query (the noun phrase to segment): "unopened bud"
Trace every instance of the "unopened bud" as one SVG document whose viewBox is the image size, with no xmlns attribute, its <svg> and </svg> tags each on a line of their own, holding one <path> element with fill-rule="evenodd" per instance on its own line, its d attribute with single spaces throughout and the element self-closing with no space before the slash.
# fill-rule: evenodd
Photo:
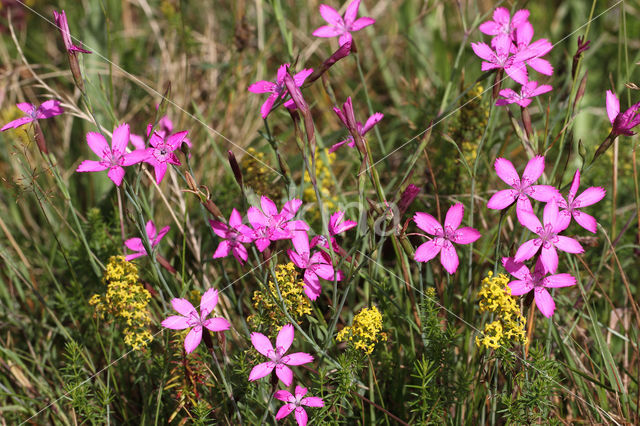
<svg viewBox="0 0 640 426">
<path fill-rule="evenodd" d="M 234 154 L 230 149 L 228 152 L 228 157 L 229 163 L 234 175 L 236 181 L 240 187 L 241 188 L 243 188 L 243 175 L 240 167 Z"/>
<path fill-rule="evenodd" d="M 34 120 L 34 134 L 36 143 L 40 151 L 44 154 L 48 154 L 48 150 L 46 145 L 46 141 L 43 134 L 41 127 L 37 120 Z"/>
</svg>

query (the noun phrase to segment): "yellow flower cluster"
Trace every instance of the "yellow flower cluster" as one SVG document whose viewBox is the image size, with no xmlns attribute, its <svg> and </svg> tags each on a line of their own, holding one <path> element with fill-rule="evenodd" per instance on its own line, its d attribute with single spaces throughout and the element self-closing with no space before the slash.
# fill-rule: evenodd
<svg viewBox="0 0 640 426">
<path fill-rule="evenodd" d="M 293 262 L 288 262 L 290 263 L 277 265 L 275 273 L 280 293 L 288 312 L 297 321 L 301 320 L 303 316 L 311 313 L 311 306 L 309 300 L 304 293 L 304 283 L 300 278 Z M 278 299 L 278 292 L 275 284 L 271 279 L 268 283 L 269 287 L 269 295 L 264 291 L 255 291 L 253 295 L 254 307 L 261 313 L 261 317 L 253 315 L 248 318 L 253 325 L 257 326 L 262 322 L 274 330 L 279 330 L 281 327 L 289 322 L 286 316 L 282 314 L 278 304 L 275 303 Z"/>
<path fill-rule="evenodd" d="M 277 186 L 272 185 L 276 176 L 270 168 L 265 165 L 267 161 L 264 153 L 257 151 L 251 147 L 247 149 L 247 153 L 240 162 L 240 167 L 242 171 L 244 185 L 252 189 L 257 194 L 266 196 L 272 199 L 277 199 L 281 198 L 280 192 Z"/>
<path fill-rule="evenodd" d="M 494 277 L 492 272 L 489 271 L 486 278 L 482 281 L 482 287 L 478 294 L 479 299 L 479 313 L 489 312 L 494 314 L 495 320 L 488 324 L 486 324 L 482 333 L 482 337 L 476 335 L 476 345 L 494 349 L 509 343 L 526 343 L 525 326 L 525 319 L 522 315 L 516 303 L 516 299 L 511 296 L 511 292 L 508 286 L 509 280 L 504 274 L 500 274 Z"/>
<path fill-rule="evenodd" d="M 322 199 L 323 205 L 328 211 L 334 211 L 337 205 L 338 199 L 335 193 L 335 187 L 333 177 L 330 168 L 334 162 L 336 157 L 336 153 L 330 153 L 325 149 L 328 164 L 324 162 L 322 155 L 316 155 L 316 173 L 318 190 Z M 303 201 L 307 203 L 316 203 L 317 201 L 315 190 L 311 184 L 311 178 L 306 170 L 304 176 L 305 187 L 303 194 Z M 316 212 L 319 219 L 319 213 Z"/>
<path fill-rule="evenodd" d="M 368 355 L 372 353 L 375 345 L 378 341 L 386 341 L 387 337 L 386 333 L 381 332 L 382 328 L 382 316 L 376 306 L 369 308 L 364 308 L 357 314 L 354 317 L 352 326 L 346 326 L 337 334 L 336 339 L 341 342 L 346 341 L 350 342 L 356 349 L 361 350 Z"/>
<path fill-rule="evenodd" d="M 153 339 L 148 327 L 151 322 L 150 312 L 147 306 L 151 298 L 150 294 L 138 281 L 138 270 L 134 264 L 125 260 L 124 256 L 114 256 L 110 258 L 103 276 L 103 283 L 108 287 L 105 295 L 96 294 L 91 297 L 89 304 L 95 307 L 95 314 L 101 319 L 111 320 L 112 318 L 124 324 L 125 343 L 135 350 L 144 349 Z"/>
</svg>

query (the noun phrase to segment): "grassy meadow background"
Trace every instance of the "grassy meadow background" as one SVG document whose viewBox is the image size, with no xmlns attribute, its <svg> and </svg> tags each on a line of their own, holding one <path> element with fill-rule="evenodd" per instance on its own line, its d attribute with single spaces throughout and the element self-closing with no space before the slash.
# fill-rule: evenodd
<svg viewBox="0 0 640 426">
<path fill-rule="evenodd" d="M 363 0 L 358 15 L 376 18 L 376 24 L 353 34 L 357 49 L 302 92 L 311 109 L 316 131 L 318 187 L 328 214 L 346 205 L 347 218 L 359 221 L 360 228 L 340 240 L 353 261 L 340 263 L 348 278 L 338 283 L 323 282 L 323 293 L 299 321 L 293 350 L 309 352 L 316 358 L 310 368 L 296 367 L 296 383 L 324 399 L 325 407 L 308 409 L 310 424 L 640 424 L 640 378 L 638 294 L 640 283 L 640 231 L 637 158 L 638 136 L 622 137 L 582 175 L 581 188 L 603 186 L 608 196 L 588 210 L 601 224 L 595 236 L 572 224 L 567 233 L 578 237 L 586 253 L 560 256 L 561 270 L 574 274 L 579 285 L 555 291 L 556 313 L 548 320 L 524 297 L 516 299 L 531 331 L 529 343 L 491 350 L 476 345 L 475 338 L 492 318 L 478 311 L 478 292 L 488 272 L 505 273 L 499 259 L 512 254 L 527 237 L 512 208 L 505 214 L 485 208 L 488 198 L 506 185 L 494 174 L 494 159 L 505 156 L 522 172 L 531 151 L 546 156 L 545 180 L 566 192 L 575 170 L 587 162 L 612 129 L 605 111 L 605 90 L 617 92 L 623 110 L 640 100 L 640 6 L 634 1 L 469 1 Z M 0 125 L 20 117 L 16 102 L 40 103 L 49 98 L 61 99 L 66 114 L 40 122 L 51 154 L 43 155 L 24 128 L 0 133 L 0 420 L 5 424 L 274 424 L 279 405 L 267 380 L 249 383 L 249 370 L 263 358 L 251 347 L 250 332 L 270 333 L 281 312 L 255 303 L 254 291 L 264 291 L 278 264 L 287 264 L 286 244 L 276 245 L 268 262 L 254 252 L 244 267 L 232 258 L 211 259 L 220 239 L 212 233 L 208 221 L 213 218 L 189 189 L 187 171 L 227 218 L 234 207 L 242 213 L 263 194 L 280 206 L 293 197 L 305 201 L 305 218 L 318 233 L 324 226 L 288 112 L 280 106 L 264 122 L 259 113 L 266 96 L 250 93 L 246 87 L 259 80 L 272 80 L 280 64 L 291 63 L 293 69 L 316 68 L 338 48 L 337 40 L 312 37 L 313 30 L 325 23 L 318 12 L 319 1 L 281 0 L 193 1 L 159 0 L 0 1 Z M 483 73 L 469 43 L 490 40 L 476 29 L 500 5 L 514 10 L 527 7 L 537 38 L 548 38 L 555 47 L 546 57 L 554 66 L 554 76 L 540 78 L 554 90 L 535 99 L 529 109 L 536 135 L 530 145 L 523 143 L 519 107 L 492 107 L 493 74 Z M 193 147 L 158 187 L 144 167 L 129 167 L 126 179 L 139 187 L 134 200 L 120 193 L 104 173 L 74 173 L 80 161 L 93 157 L 84 137 L 99 123 L 107 132 L 127 121 L 133 133 L 143 134 L 162 103 L 176 130 L 188 130 Z M 111 256 L 123 254 L 123 238 L 139 237 L 147 219 L 172 228 L 156 251 L 176 270 L 170 273 L 154 256 L 136 259 L 139 281 L 150 293 L 148 330 L 154 340 L 138 351 L 125 343 L 122 321 L 101 319 L 89 302 L 94 294 L 105 294 L 104 270 Z M 483 237 L 471 246 L 457 246 L 461 266 L 450 277 L 437 262 L 417 264 L 407 248 L 425 242 L 410 219 L 417 210 L 439 217 L 456 201 L 465 204 L 465 224 L 479 230 Z M 216 344 L 216 360 L 203 346 L 188 356 L 182 351 L 183 334 L 159 326 L 172 311 L 170 299 L 181 296 L 196 302 L 209 287 L 221 290 L 217 313 L 233 325 Z M 359 175 L 361 160 L 356 150 L 344 147 L 332 156 L 324 150 L 347 136 L 332 110 L 351 96 L 359 121 L 378 111 L 385 117 L 367 137 L 383 192 L 394 203 L 409 183 L 422 189 L 403 217 L 390 218 L 367 174 Z M 335 339 L 361 309 L 374 306 L 381 312 L 383 336 L 369 355 Z M 76 88 L 52 10 L 66 10 L 72 35 L 94 53 L 80 58 L 87 96 Z M 227 158 L 232 150 L 243 171 L 244 187 L 238 186 Z M 577 68 L 573 60 L 580 35 L 591 41 Z M 279 423 L 295 424 L 293 415 Z M 324 0 L 337 9 L 342 3 Z"/>
</svg>

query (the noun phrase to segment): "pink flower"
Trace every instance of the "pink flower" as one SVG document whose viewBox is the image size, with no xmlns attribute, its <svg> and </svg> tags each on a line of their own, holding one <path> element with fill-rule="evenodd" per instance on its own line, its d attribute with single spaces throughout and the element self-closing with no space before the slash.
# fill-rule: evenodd
<svg viewBox="0 0 640 426">
<path fill-rule="evenodd" d="M 531 81 L 521 86 L 520 94 L 509 88 L 500 90 L 499 95 L 505 99 L 499 99 L 495 102 L 497 106 L 503 106 L 509 104 L 516 103 L 523 108 L 528 106 L 532 102 L 531 98 L 548 92 L 552 90 L 552 86 L 548 85 L 540 85 L 540 87 L 536 81 Z"/>
<path fill-rule="evenodd" d="M 572 217 L 583 228 L 593 233 L 597 232 L 597 222 L 595 218 L 590 215 L 578 210 L 580 208 L 589 206 L 598 202 L 604 198 L 606 194 L 606 190 L 601 187 L 589 187 L 578 196 L 576 196 L 580 183 L 580 173 L 577 169 L 566 200 L 561 196 L 557 198 L 559 208 L 565 209 L 560 212 L 559 220 L 564 228 L 568 227 Z"/>
<path fill-rule="evenodd" d="M 514 40 L 516 46 L 512 45 L 512 53 L 517 53 L 527 51 L 527 54 L 534 55 L 525 61 L 531 68 L 545 75 L 553 75 L 553 67 L 547 60 L 540 58 L 552 50 L 553 46 L 547 39 L 541 39 L 531 43 L 534 33 L 533 27 L 529 22 L 525 22 L 516 29 L 516 36 Z"/>
<path fill-rule="evenodd" d="M 342 45 L 352 40 L 351 32 L 358 31 L 375 23 L 375 19 L 368 17 L 356 18 L 361 0 L 353 0 L 347 7 L 343 18 L 335 9 L 322 3 L 319 7 L 320 13 L 325 20 L 330 25 L 322 26 L 315 30 L 312 35 L 326 38 L 339 36 L 339 44 Z"/>
<path fill-rule="evenodd" d="M 241 243 L 249 243 L 253 241 L 251 237 L 253 231 L 247 226 L 242 223 L 242 218 L 239 212 L 234 208 L 231 213 L 228 225 L 218 221 L 210 220 L 210 224 L 214 232 L 220 237 L 224 239 L 219 245 L 213 256 L 214 259 L 228 256 L 231 253 L 242 265 L 248 258 L 248 253 L 246 247 Z"/>
<path fill-rule="evenodd" d="M 522 263 L 515 262 L 513 258 L 503 258 L 502 263 L 506 270 L 519 280 L 511 281 L 508 285 L 511 291 L 511 295 L 516 296 L 523 295 L 534 289 L 535 302 L 538 308 L 545 317 L 551 317 L 555 309 L 555 304 L 547 288 L 554 288 L 571 286 L 576 284 L 576 280 L 572 275 L 565 273 L 550 275 L 546 276 L 545 268 L 540 257 L 536 263 L 533 273 L 530 273 L 529 268 Z"/>
<path fill-rule="evenodd" d="M 539 201 L 546 202 L 557 197 L 559 194 L 558 190 L 552 186 L 546 185 L 532 185 L 542 174 L 544 170 L 544 157 L 540 156 L 536 156 L 529 161 L 523 173 L 522 180 L 519 176 L 513 165 L 510 161 L 503 158 L 496 159 L 494 167 L 499 178 L 512 187 L 514 189 L 503 190 L 499 191 L 493 195 L 487 203 L 487 207 L 491 209 L 503 210 L 517 200 L 516 211 L 520 223 L 523 223 L 521 217 L 522 213 L 526 211 L 528 212 L 533 210 L 529 197 Z"/>
<path fill-rule="evenodd" d="M 129 166 L 145 160 L 148 153 L 144 150 L 137 150 L 127 154 L 125 151 L 130 137 L 129 125 L 125 123 L 114 129 L 112 137 L 112 146 L 110 147 L 102 134 L 90 132 L 86 135 L 87 142 L 92 151 L 101 159 L 100 161 L 86 160 L 81 163 L 76 170 L 76 172 L 94 172 L 108 170 L 108 177 L 119 187 L 125 174 L 124 166 Z"/>
<path fill-rule="evenodd" d="M 54 17 L 56 24 L 60 30 L 65 47 L 69 53 L 75 53 L 75 52 L 91 54 L 92 52 L 88 50 L 83 49 L 73 44 L 71 38 L 68 24 L 65 12 L 64 10 L 60 13 L 54 10 Z"/>
<path fill-rule="evenodd" d="M 606 108 L 609 119 L 613 127 L 610 133 L 614 136 L 623 135 L 631 136 L 636 133 L 631 130 L 640 123 L 640 115 L 638 111 L 640 108 L 640 102 L 633 105 L 623 113 L 620 113 L 620 106 L 618 98 L 613 92 L 608 90 L 606 93 Z"/>
<path fill-rule="evenodd" d="M 170 225 L 161 229 L 159 233 L 157 233 L 156 228 L 153 221 L 149 220 L 146 224 L 146 233 L 152 249 L 157 246 L 170 229 Z M 125 256 L 126 261 L 130 261 L 136 258 L 147 255 L 147 253 L 141 238 L 132 238 L 125 241 L 125 246 L 134 252 L 136 252 Z"/>
<path fill-rule="evenodd" d="M 145 150 L 147 154 L 144 161 L 153 166 L 157 184 L 160 184 L 167 170 L 168 164 L 181 165 L 181 163 L 177 157 L 173 152 L 179 148 L 187 135 L 188 131 L 182 131 L 166 137 L 155 131 L 149 141 L 150 147 Z"/>
<path fill-rule="evenodd" d="M 464 207 L 461 203 L 457 203 L 449 208 L 445 218 L 444 229 L 434 217 L 426 213 L 418 212 L 414 214 L 414 220 L 417 226 L 426 233 L 435 237 L 431 240 L 424 243 L 417 248 L 413 258 L 420 262 L 427 262 L 433 259 L 440 253 L 440 260 L 442 265 L 449 274 L 454 274 L 459 264 L 459 259 L 453 244 L 469 244 L 474 242 L 482 236 L 476 229 L 469 227 L 464 227 L 460 228 L 464 213 Z"/>
<path fill-rule="evenodd" d="M 585 251 L 577 240 L 569 237 L 558 235 L 558 233 L 566 229 L 567 222 L 561 219 L 556 201 L 553 198 L 545 207 L 543 213 L 543 224 L 532 211 L 523 212 L 521 216 L 521 224 L 539 237 L 524 242 L 518 249 L 514 258 L 515 262 L 522 262 L 533 257 L 540 250 L 540 258 L 547 272 L 552 273 L 556 272 L 558 264 L 558 257 L 556 249 L 571 253 L 581 253 Z"/>
<path fill-rule="evenodd" d="M 274 397 L 279 400 L 284 401 L 286 404 L 281 407 L 276 415 L 276 420 L 280 420 L 288 416 L 291 412 L 295 411 L 295 418 L 299 426 L 306 426 L 308 418 L 307 414 L 303 406 L 314 407 L 322 407 L 325 405 L 321 397 L 304 397 L 307 393 L 307 389 L 296 385 L 295 392 L 295 396 L 286 390 L 280 390 L 275 392 Z"/>
<path fill-rule="evenodd" d="M 290 386 L 293 379 L 293 372 L 287 365 L 295 366 L 302 365 L 313 361 L 314 357 L 307 353 L 300 352 L 284 355 L 289 349 L 294 339 L 294 328 L 292 324 L 287 324 L 280 330 L 276 339 L 276 348 L 275 351 L 270 341 L 265 335 L 255 332 L 251 334 L 251 340 L 253 345 L 258 352 L 268 358 L 269 361 L 254 366 L 249 376 L 249 381 L 254 381 L 270 374 L 274 369 L 277 376 L 286 386 Z"/>
<path fill-rule="evenodd" d="M 495 50 L 486 44 L 481 42 L 477 43 L 471 43 L 472 49 L 477 56 L 484 60 L 481 65 L 481 70 L 485 71 L 493 69 L 504 69 L 508 76 L 520 84 L 526 84 L 528 80 L 528 76 L 525 61 L 536 56 L 536 52 L 528 49 L 523 50 L 511 56 L 510 51 L 512 43 L 509 37 L 499 37 L 495 39 Z"/>
<path fill-rule="evenodd" d="M 272 93 L 263 104 L 261 108 L 261 114 L 263 119 L 266 119 L 270 112 L 274 104 L 278 98 L 285 98 L 288 92 L 284 83 L 285 76 L 288 70 L 289 64 L 282 64 L 277 71 L 276 81 L 259 81 L 250 85 L 247 89 L 253 93 Z M 297 87 L 301 87 L 305 80 L 313 71 L 312 69 L 304 69 L 293 76 L 293 78 Z M 290 99 L 283 104 L 288 108 L 294 106 L 294 102 Z"/>
<path fill-rule="evenodd" d="M 353 109 L 351 97 L 348 97 L 343 106 L 342 110 L 338 108 L 334 108 L 334 111 L 338 117 L 348 129 L 351 129 L 352 121 L 355 123 L 355 129 L 359 135 L 363 137 L 370 130 L 385 116 L 381 113 L 377 112 L 368 118 L 364 126 L 360 122 L 356 122 Z M 330 148 L 329 153 L 335 152 L 339 147 L 345 144 L 352 148 L 356 145 L 353 137 L 351 134 L 347 139 L 335 144 Z"/>
<path fill-rule="evenodd" d="M 328 228 L 331 241 L 331 246 L 336 253 L 340 253 L 340 248 L 335 240 L 334 236 L 353 228 L 353 227 L 357 226 L 357 222 L 349 220 L 344 220 L 344 212 L 338 211 L 330 216 Z M 321 245 L 329 249 L 329 243 L 325 237 L 321 235 L 315 235 L 311 241 L 311 247 L 315 247 L 317 245 Z"/>
<path fill-rule="evenodd" d="M 175 298 L 171 300 L 172 306 L 180 315 L 172 316 L 165 319 L 162 323 L 162 327 L 179 330 L 193 327 L 187 335 L 184 342 L 184 347 L 187 353 L 193 352 L 199 344 L 202 338 L 203 331 L 203 327 L 211 331 L 216 332 L 227 330 L 231 327 L 226 319 L 217 317 L 206 319 L 215 308 L 218 301 L 218 291 L 213 289 L 209 289 L 202 295 L 200 305 L 200 316 L 188 300 L 181 298 Z"/>
<path fill-rule="evenodd" d="M 64 112 L 58 100 L 50 100 L 43 102 L 37 109 L 34 104 L 26 103 L 18 103 L 16 106 L 27 115 L 26 116 L 12 121 L 4 125 L 0 130 L 1 131 L 5 131 L 11 128 L 16 128 L 39 119 L 43 119 L 50 118 L 54 116 L 62 114 Z"/>
<path fill-rule="evenodd" d="M 492 40 L 492 45 L 498 42 L 499 39 L 505 39 L 511 42 L 514 38 L 514 32 L 521 26 L 526 23 L 528 23 L 529 11 L 525 9 L 518 10 L 511 19 L 509 10 L 503 7 L 497 7 L 493 14 L 493 21 L 489 21 L 485 22 L 478 27 L 480 31 L 485 34 L 495 36 Z"/>
<path fill-rule="evenodd" d="M 288 250 L 289 259 L 299 268 L 304 270 L 304 276 L 303 281 L 305 284 L 304 290 L 306 295 L 312 300 L 316 300 L 321 291 L 320 278 L 331 281 L 335 278 L 341 281 L 341 274 L 336 275 L 329 256 L 323 252 L 319 251 L 311 253 L 310 249 L 308 236 L 306 231 L 294 231 L 292 241 L 295 251 Z"/>
<path fill-rule="evenodd" d="M 158 121 L 155 132 L 156 132 L 163 138 L 165 138 L 172 133 L 173 129 L 173 123 L 171 119 L 166 115 Z M 130 134 L 130 141 L 136 149 L 145 149 L 145 138 L 139 135 L 135 134 Z M 146 136 L 148 139 L 154 126 L 150 122 L 147 127 Z M 190 147 L 192 147 L 192 143 L 189 139 L 185 137 L 182 142 L 187 144 Z"/>
<path fill-rule="evenodd" d="M 279 214 L 276 204 L 266 196 L 261 196 L 261 210 L 253 206 L 248 209 L 247 216 L 250 223 L 254 229 L 251 236 L 260 252 L 264 251 L 270 244 L 271 241 L 283 239 L 289 239 L 293 237 L 292 231 L 306 231 L 310 228 L 303 220 L 292 220 L 302 203 L 300 199 L 293 199 L 287 202 Z"/>
</svg>

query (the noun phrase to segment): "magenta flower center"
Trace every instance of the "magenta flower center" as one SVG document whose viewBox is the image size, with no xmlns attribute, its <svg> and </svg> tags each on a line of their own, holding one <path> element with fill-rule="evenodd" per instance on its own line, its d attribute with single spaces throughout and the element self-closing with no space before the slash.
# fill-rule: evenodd
<svg viewBox="0 0 640 426">
<path fill-rule="evenodd" d="M 189 315 L 188 319 L 187 320 L 189 326 L 192 327 L 201 326 L 202 324 L 201 318 L 195 310 L 193 310 Z"/>
<path fill-rule="evenodd" d="M 550 224 L 545 224 L 544 228 L 537 228 L 536 232 L 540 238 L 534 241 L 536 245 L 541 245 L 545 248 L 549 248 L 550 246 L 555 244 L 558 240 L 557 234 L 553 230 L 553 226 Z"/>
</svg>

